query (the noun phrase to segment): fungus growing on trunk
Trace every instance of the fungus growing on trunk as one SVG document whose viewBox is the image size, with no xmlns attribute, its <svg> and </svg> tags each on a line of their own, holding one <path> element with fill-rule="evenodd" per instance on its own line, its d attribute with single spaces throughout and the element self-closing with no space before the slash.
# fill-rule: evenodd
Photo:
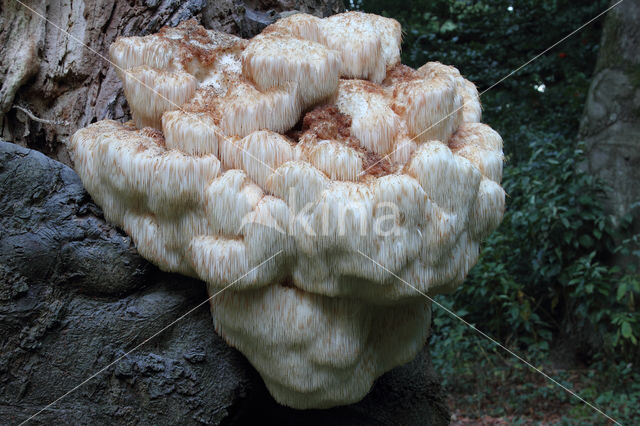
<svg viewBox="0 0 640 426">
<path fill-rule="evenodd" d="M 133 239 L 141 255 L 164 270 L 203 279 L 211 296 L 238 280 L 210 301 L 216 331 L 231 345 L 239 349 L 259 371 L 272 395 L 281 403 L 297 408 L 321 408 L 357 402 L 366 394 L 377 376 L 412 359 L 424 345 L 429 332 L 431 303 L 393 274 L 429 295 L 455 290 L 477 259 L 480 242 L 500 223 L 504 207 L 504 193 L 499 184 L 502 172 L 502 140 L 496 132 L 481 123 L 478 90 L 453 67 L 431 62 L 416 70 L 400 64 L 400 26 L 395 20 L 353 11 L 323 19 L 299 13 L 276 22 L 250 41 L 204 29 L 190 20 L 151 36 L 120 38 L 110 48 L 110 56 L 118 68 L 134 119 L 129 124 L 104 120 L 77 131 L 69 145 L 82 181 L 109 221 L 121 226 Z"/>
</svg>

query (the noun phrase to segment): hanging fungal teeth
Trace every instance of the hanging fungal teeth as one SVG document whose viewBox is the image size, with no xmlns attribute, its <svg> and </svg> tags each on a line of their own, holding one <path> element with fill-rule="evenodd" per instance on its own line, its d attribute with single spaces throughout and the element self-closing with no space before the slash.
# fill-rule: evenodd
<svg viewBox="0 0 640 426">
<path fill-rule="evenodd" d="M 438 62 L 429 62 L 417 69 L 417 73 L 427 79 L 432 80 L 436 78 L 444 78 L 448 77 L 453 79 L 456 85 L 456 89 L 462 98 L 463 103 L 461 106 L 462 121 L 468 123 L 478 123 L 481 119 L 481 106 L 478 92 L 476 86 L 471 82 L 463 78 L 455 67 L 444 65 Z"/>
<path fill-rule="evenodd" d="M 276 401 L 297 408 L 323 408 L 356 402 L 368 392 L 377 376 L 412 359 L 422 349 L 429 332 L 431 304 L 387 270 L 429 295 L 455 290 L 478 258 L 480 242 L 500 224 L 506 196 L 500 186 L 503 158 L 501 137 L 480 121 L 481 111 L 477 89 L 454 68 L 433 61 L 415 70 L 400 63 L 401 26 L 392 19 L 352 11 L 323 19 L 299 13 L 276 22 L 250 41 L 208 30 L 189 20 L 152 36 L 120 38 L 110 47 L 134 120 L 124 124 L 106 119 L 77 131 L 69 143 L 75 167 L 89 193 L 103 209 L 106 218 L 130 234 L 141 255 L 162 269 L 203 279 L 211 296 L 235 283 L 210 301 L 215 330 L 231 345 L 239 349 L 258 370 Z"/>
</svg>

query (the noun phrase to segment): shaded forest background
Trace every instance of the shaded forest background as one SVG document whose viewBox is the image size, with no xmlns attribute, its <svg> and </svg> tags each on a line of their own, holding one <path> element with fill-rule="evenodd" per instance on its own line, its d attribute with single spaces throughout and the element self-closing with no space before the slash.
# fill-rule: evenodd
<svg viewBox="0 0 640 426">
<path fill-rule="evenodd" d="M 403 62 L 416 68 L 431 60 L 453 65 L 478 86 L 483 106 L 483 120 L 503 135 L 506 159 L 503 184 L 509 198 L 503 224 L 484 244 L 481 258 L 462 287 L 451 296 L 440 296 L 438 301 L 534 363 L 623 423 L 640 423 L 640 371 L 637 366 L 640 317 L 636 309 L 640 292 L 638 236 L 632 234 L 632 214 L 617 218 L 610 215 L 603 204 L 603 197 L 611 188 L 586 171 L 584 145 L 577 136 L 588 90 L 597 60 L 604 16 L 494 87 L 497 82 L 607 8 L 607 1 L 528 0 L 508 1 L 415 0 L 398 2 L 386 0 L 355 0 L 351 8 L 396 18 L 404 27 Z M 451 407 L 461 420 L 471 417 L 509 416 L 509 422 L 540 420 L 566 422 L 607 420 L 574 398 L 435 306 L 432 342 L 433 359 L 451 395 Z"/>
</svg>

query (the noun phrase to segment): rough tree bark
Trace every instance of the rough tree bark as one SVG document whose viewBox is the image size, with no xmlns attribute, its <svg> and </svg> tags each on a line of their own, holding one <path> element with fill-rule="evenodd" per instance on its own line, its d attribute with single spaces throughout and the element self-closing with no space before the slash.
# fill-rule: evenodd
<svg viewBox="0 0 640 426">
<path fill-rule="evenodd" d="M 609 213 L 619 218 L 629 213 L 635 214 L 635 232 L 640 232 L 640 208 L 632 212 L 632 205 L 640 200 L 640 0 L 623 1 L 609 13 L 605 22 L 596 69 L 589 92 L 580 128 L 580 137 L 586 142 L 587 154 L 587 169 L 611 187 L 606 194 L 605 204 Z"/>
<path fill-rule="evenodd" d="M 78 129 L 103 118 L 124 119 L 129 114 L 118 77 L 108 62 L 108 48 L 117 36 L 143 35 L 156 32 L 164 25 L 174 26 L 181 21 L 194 17 L 206 27 L 246 37 L 253 36 L 283 13 L 296 10 L 321 16 L 326 16 L 345 10 L 341 0 L 208 0 L 117 0 L 0 0 L 0 124 L 0 137 L 40 151 L 67 164 L 71 163 L 63 143 Z"/>
</svg>

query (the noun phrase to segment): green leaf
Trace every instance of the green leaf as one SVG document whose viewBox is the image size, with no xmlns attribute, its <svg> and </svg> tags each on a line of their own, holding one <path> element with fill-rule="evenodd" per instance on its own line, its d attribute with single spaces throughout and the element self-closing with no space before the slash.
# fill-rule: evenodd
<svg viewBox="0 0 640 426">
<path fill-rule="evenodd" d="M 627 283 L 625 282 L 621 282 L 623 283 L 620 283 L 617 289 L 617 292 L 616 297 L 617 301 L 621 301 L 622 299 L 625 295 L 627 291 Z"/>
<path fill-rule="evenodd" d="M 580 236 L 579 241 L 582 246 L 586 248 L 589 248 L 593 246 L 593 239 L 588 235 L 584 234 Z"/>
<path fill-rule="evenodd" d="M 444 22 L 440 28 L 440 32 L 442 33 L 446 33 L 452 31 L 454 31 L 457 27 L 457 25 L 450 20 L 448 20 Z"/>
<path fill-rule="evenodd" d="M 632 328 L 629 322 L 624 322 L 622 325 L 621 330 L 622 336 L 627 339 L 630 339 L 633 335 Z"/>
<path fill-rule="evenodd" d="M 579 202 L 582 204 L 590 204 L 594 201 L 593 200 L 592 198 L 584 194 L 579 197 Z"/>
</svg>

